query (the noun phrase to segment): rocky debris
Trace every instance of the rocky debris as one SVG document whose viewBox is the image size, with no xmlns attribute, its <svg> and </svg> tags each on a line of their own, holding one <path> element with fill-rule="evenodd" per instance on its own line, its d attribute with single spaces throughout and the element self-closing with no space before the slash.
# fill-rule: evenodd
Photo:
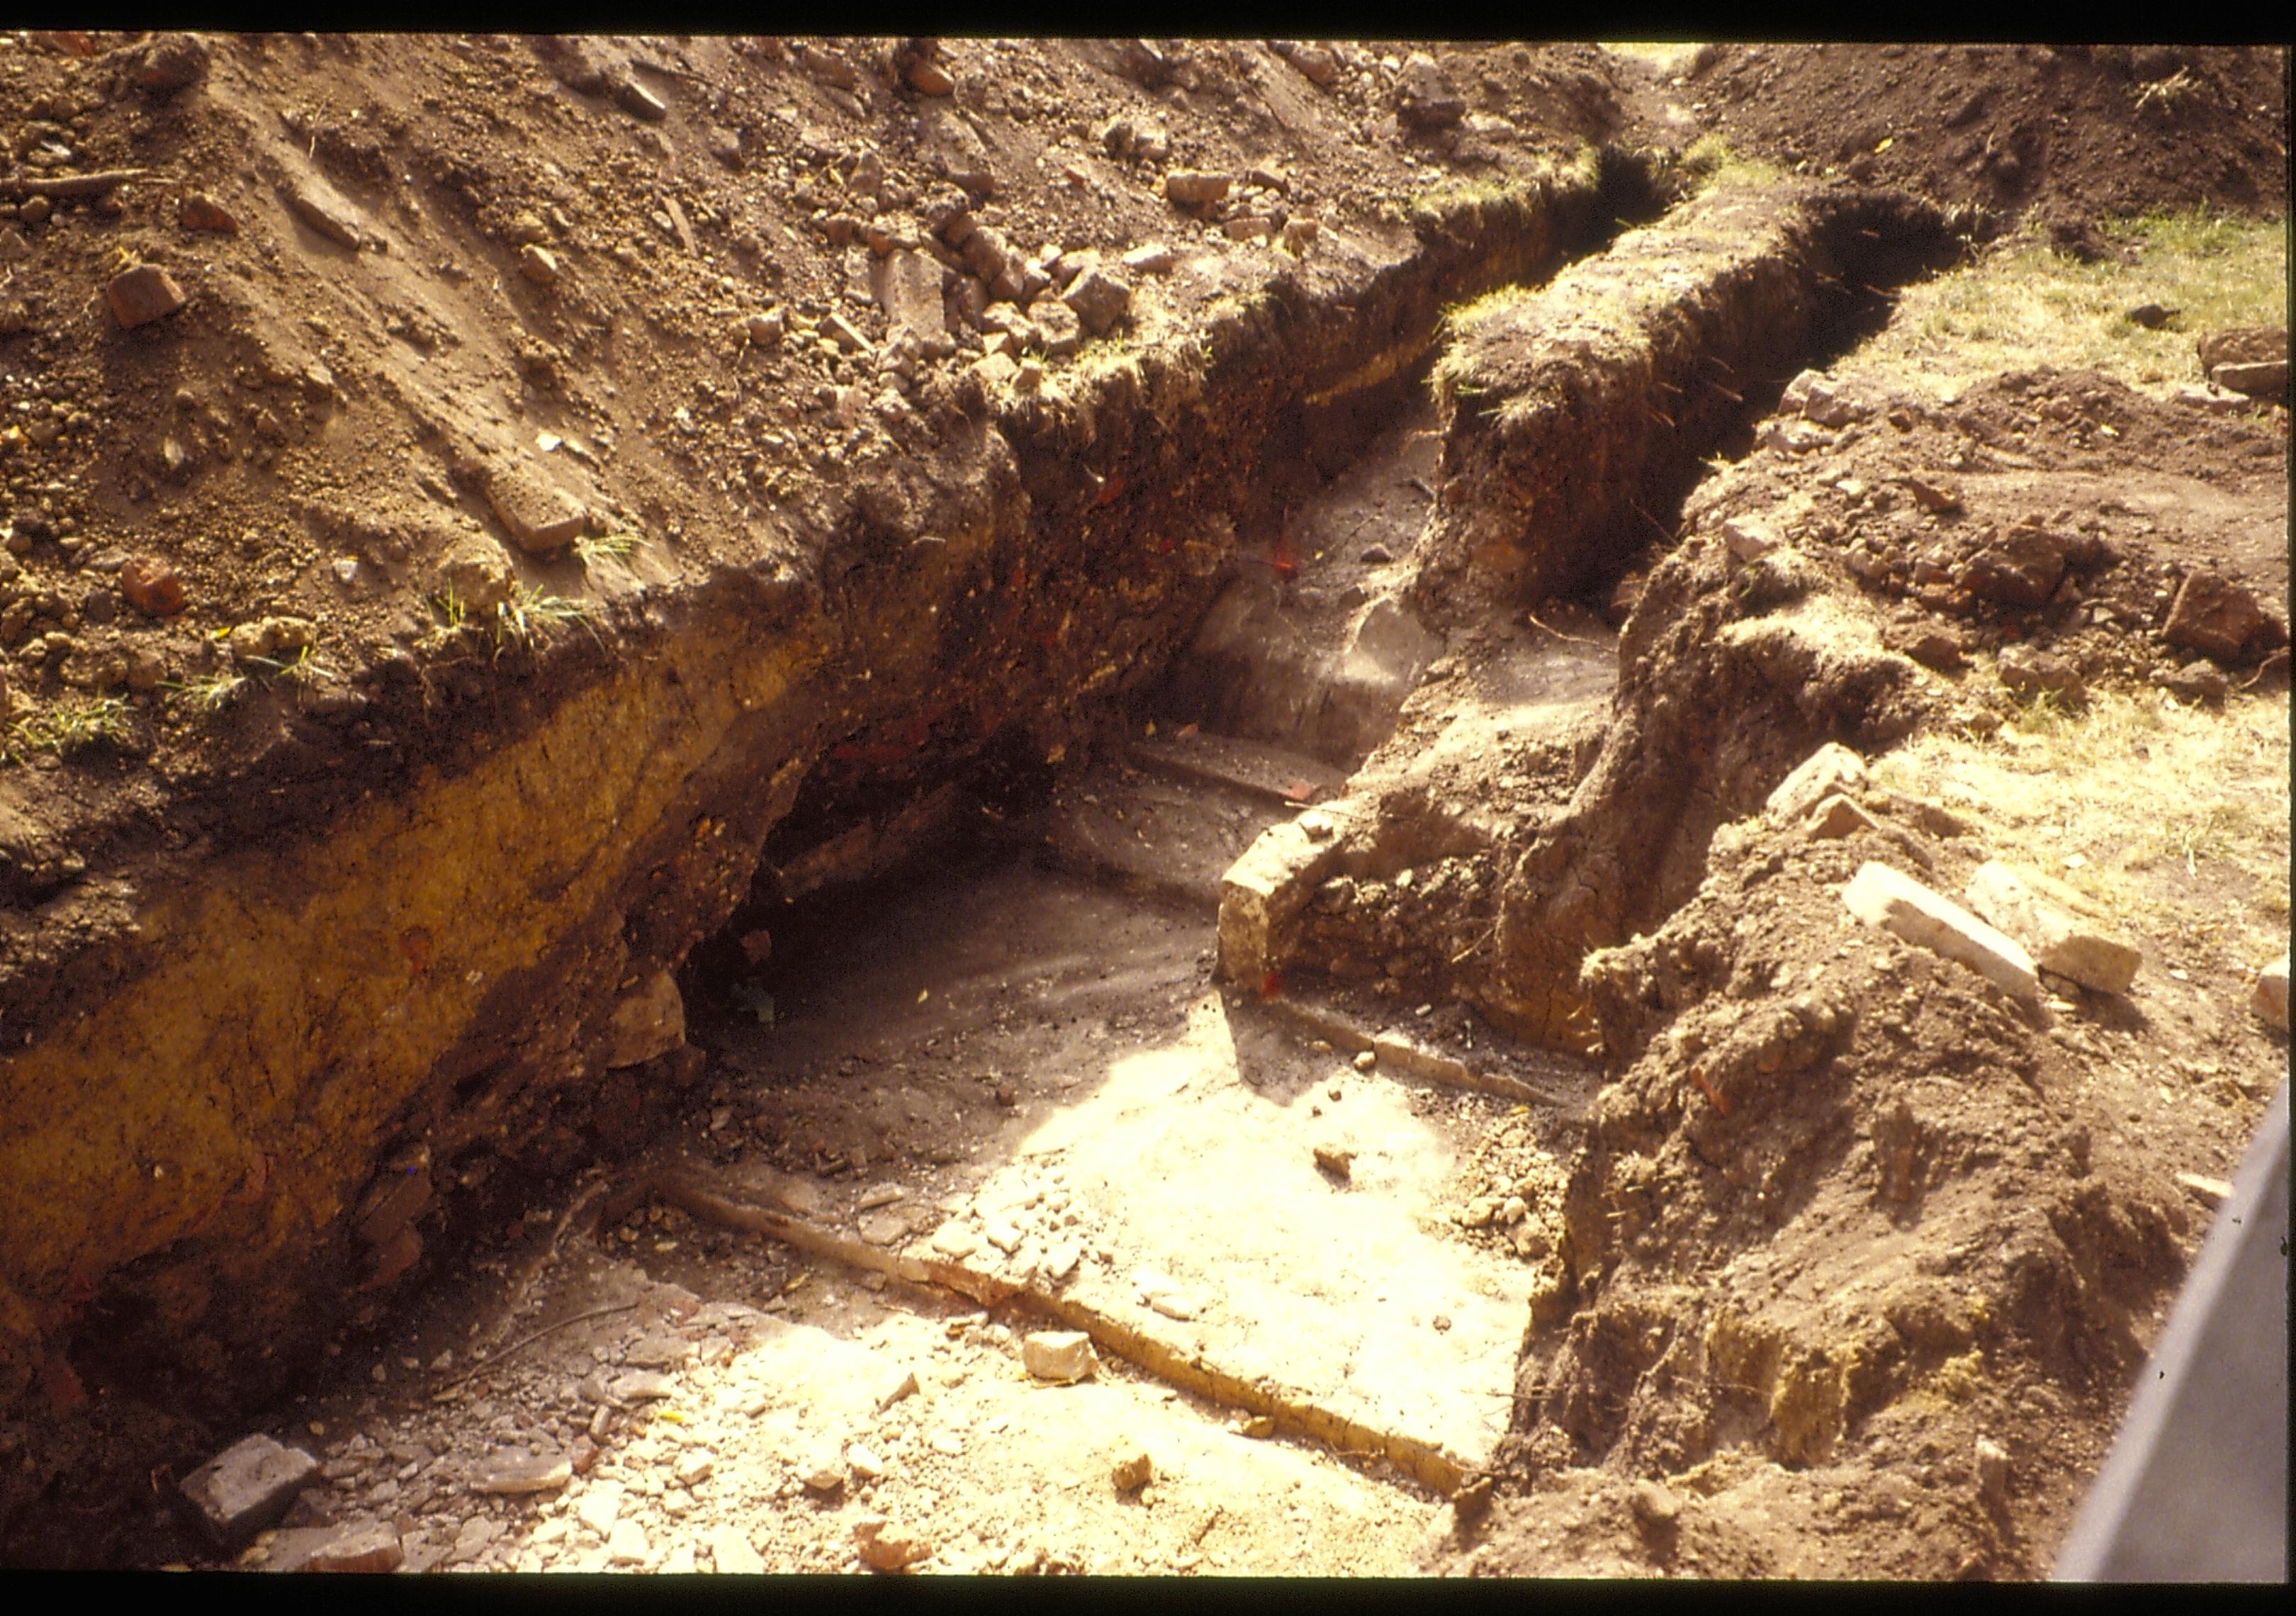
<svg viewBox="0 0 2296 1616">
<path fill-rule="evenodd" d="M 857 1441 L 847 1445 L 845 1457 L 854 1474 L 865 1481 L 881 1481 L 888 1472 L 888 1466 L 885 1460 L 873 1449 L 865 1444 Z"/>
<path fill-rule="evenodd" d="M 1967 666 L 1962 637 L 1951 628 L 1925 619 L 1911 623 L 1892 623 L 1884 628 L 1882 637 L 1883 645 L 1937 672 L 1953 672 Z"/>
<path fill-rule="evenodd" d="M 1971 908 L 1992 926 L 2025 947 L 2038 967 L 2100 992 L 2126 993 L 2142 961 L 2138 950 L 2125 940 L 2084 923 L 2033 891 L 2013 870 L 1997 860 L 1988 861 L 1973 874 L 1964 891 Z"/>
<path fill-rule="evenodd" d="M 1062 295 L 1062 301 L 1074 313 L 1086 332 L 1095 337 L 1104 335 L 1128 313 L 1133 294 L 1130 285 L 1114 275 L 1095 266 L 1082 271 Z"/>
<path fill-rule="evenodd" d="M 1313 83 L 1320 86 L 1330 86 L 1339 75 L 1339 61 L 1331 50 L 1316 44 L 1284 40 L 1272 42 L 1272 49 Z"/>
<path fill-rule="evenodd" d="M 1331 1146 L 1319 1144 L 1313 1147 L 1313 1157 L 1318 1169 L 1344 1183 L 1350 1180 L 1352 1163 L 1355 1153 Z"/>
<path fill-rule="evenodd" d="M 2252 995 L 2251 1002 L 2256 1013 L 2269 1024 L 2284 1033 L 2289 1030 L 2289 981 L 2290 956 L 2284 954 L 2260 972 Z"/>
<path fill-rule="evenodd" d="M 1425 132 L 1458 124 L 1466 113 L 1466 104 L 1433 58 L 1423 53 L 1414 53 L 1406 62 L 1398 79 L 1397 111 L 1401 121 L 1412 127 Z"/>
<path fill-rule="evenodd" d="M 1988 1436 L 1979 1436 L 1974 1446 L 1974 1464 L 1980 1498 L 1990 1507 L 1997 1509 L 2005 1505 L 2010 1475 L 2010 1461 L 2008 1452 Z"/>
<path fill-rule="evenodd" d="M 320 1464 L 309 1454 L 258 1432 L 246 1438 L 193 1471 L 181 1484 L 181 1493 L 195 1510 L 204 1528 L 220 1546 L 234 1550 L 283 1515 L 297 1495 L 316 1478 Z"/>
<path fill-rule="evenodd" d="M 106 297 L 116 320 L 124 328 L 135 328 L 176 313 L 186 307 L 188 299 L 171 275 L 157 266 L 144 263 L 116 276 L 106 285 Z"/>
<path fill-rule="evenodd" d="M 1126 270 L 1141 275 L 1161 275 L 1168 272 L 1176 260 L 1172 250 L 1163 243 L 1151 243 L 1135 249 L 1123 254 L 1119 262 Z"/>
<path fill-rule="evenodd" d="M 2064 537 L 2036 526 L 2020 524 L 1984 545 L 1959 570 L 1955 582 L 1977 598 L 2012 607 L 2030 608 L 2046 604 L 2065 574 L 2069 543 Z"/>
<path fill-rule="evenodd" d="M 1752 561 L 1779 548 L 1784 542 L 1775 525 L 1761 517 L 1741 516 L 1727 519 L 1722 525 L 1722 536 L 1732 554 L 1742 561 Z"/>
<path fill-rule="evenodd" d="M 1662 1528 L 1673 1525 L 1679 1517 L 1681 1508 L 1679 1498 L 1661 1481 L 1645 1479 L 1636 1482 L 1629 1493 L 1629 1508 L 1637 1522 L 1646 1528 Z"/>
<path fill-rule="evenodd" d="M 281 186 L 280 196 L 293 214 L 317 234 L 355 252 L 366 243 L 365 234 L 360 229 L 357 209 L 331 185 L 316 176 L 302 176 Z"/>
<path fill-rule="evenodd" d="M 1879 822 L 1849 796 L 1837 793 L 1824 799 L 1810 811 L 1804 834 L 1810 840 L 1839 839 L 1861 832 L 1879 829 Z"/>
<path fill-rule="evenodd" d="M 2030 696 L 2046 693 L 2058 696 L 2073 704 L 2085 699 L 2086 688 L 2077 667 L 2064 657 L 2036 650 L 2025 644 L 2005 646 L 1997 658 L 1997 673 L 2003 685 L 2020 695 Z"/>
<path fill-rule="evenodd" d="M 1144 1449 L 1128 1455 L 1114 1464 L 1111 1470 L 1111 1480 L 1117 1492 L 1127 1495 L 1137 1493 L 1154 1479 L 1154 1470 L 1151 1456 Z"/>
<path fill-rule="evenodd" d="M 2162 637 L 2169 644 L 2231 664 L 2248 660 L 2286 641 L 2285 627 L 2267 615 L 2247 587 L 2212 570 L 2202 570 L 2189 574 L 2179 588 L 2162 628 Z"/>
<path fill-rule="evenodd" d="M 626 1518 L 617 1522 L 607 1540 L 604 1554 L 609 1565 L 643 1565 L 651 1553 L 651 1545 L 642 1524 L 635 1518 Z"/>
<path fill-rule="evenodd" d="M 2212 333 L 2199 340 L 2197 346 L 2202 369 L 2213 386 L 2254 398 L 2280 398 L 2288 391 L 2288 343 L 2285 327 L 2243 327 Z"/>
<path fill-rule="evenodd" d="M 502 547 L 490 538 L 474 535 L 454 543 L 437 568 L 439 585 L 466 612 L 484 618 L 511 600 L 515 577 Z"/>
<path fill-rule="evenodd" d="M 275 660 L 311 647 L 316 642 L 316 626 L 311 620 L 299 617 L 277 616 L 239 624 L 225 636 L 226 648 L 238 662 Z"/>
<path fill-rule="evenodd" d="M 1963 964 L 2019 1000 L 2032 1005 L 2039 1001 L 2039 986 L 2034 962 L 2021 946 L 1972 914 L 1890 866 L 1870 861 L 1864 863 L 1842 891 L 1843 904 L 1861 921 L 1890 931 L 1901 939 Z"/>
<path fill-rule="evenodd" d="M 520 1496 L 558 1491 L 569 1485 L 573 1474 L 570 1459 L 562 1455 L 512 1454 L 490 1459 L 479 1469 L 470 1483 L 472 1491 L 488 1495 Z"/>
<path fill-rule="evenodd" d="M 406 1559 L 400 1533 L 394 1525 L 379 1520 L 348 1523 L 324 1541 L 309 1551 L 304 1568 L 316 1572 L 367 1574 L 390 1572 L 398 1569 Z"/>
<path fill-rule="evenodd" d="M 1226 198 L 1234 185 L 1234 176 L 1225 172 L 1175 169 L 1165 175 L 1164 193 L 1168 200 L 1177 206 L 1187 209 L 1206 209 Z"/>
<path fill-rule="evenodd" d="M 1793 379 L 1780 399 L 1780 409 L 1797 413 L 1823 427 L 1841 428 L 1874 414 L 1874 406 L 1853 398 L 1841 390 L 1838 384 L 1820 372 L 1805 370 Z"/>
<path fill-rule="evenodd" d="M 668 111 L 668 104 L 634 77 L 624 76 L 616 79 L 611 86 L 611 96 L 617 105 L 628 114 L 644 122 L 660 123 L 666 120 Z"/>
<path fill-rule="evenodd" d="M 709 1529 L 704 1542 L 713 1559 L 717 1572 L 721 1575 L 760 1575 L 766 1570 L 765 1563 L 745 1533 L 735 1526 L 722 1523 Z"/>
<path fill-rule="evenodd" d="M 669 1399 L 676 1394 L 676 1383 L 671 1376 L 656 1370 L 639 1369 L 622 1374 L 609 1383 L 608 1391 L 611 1401 L 625 1406 Z"/>
<path fill-rule="evenodd" d="M 131 558 L 122 565 L 119 576 L 120 590 L 135 610 L 146 616 L 156 618 L 172 616 L 184 610 L 185 588 L 180 577 L 172 565 L 162 560 L 142 556 Z"/>
<path fill-rule="evenodd" d="M 2175 669 L 2156 669 L 2148 676 L 2149 683 L 2185 700 L 2219 706 L 2229 693 L 2230 685 L 2226 677 L 2213 665 L 2206 660 L 2194 660 Z"/>
<path fill-rule="evenodd" d="M 1765 814 L 1775 822 L 1789 823 L 1805 816 L 1828 797 L 1863 786 L 1868 776 L 1864 759 L 1853 750 L 1835 741 L 1824 743 L 1781 781 L 1766 801 Z"/>
<path fill-rule="evenodd" d="M 873 1571 L 901 1571 L 930 1557 L 932 1550 L 922 1537 L 894 1526 L 885 1516 L 872 1513 L 856 1522 L 852 1531 L 862 1563 Z"/>
<path fill-rule="evenodd" d="M 539 244 L 529 243 L 521 249 L 520 258 L 521 274 L 532 283 L 546 286 L 556 284 L 562 275 L 562 267 L 555 255 Z"/>
<path fill-rule="evenodd" d="M 170 32 L 154 36 L 135 51 L 127 61 L 128 78 L 136 87 L 155 99 L 164 100 L 198 83 L 207 75 L 210 53 L 206 43 L 190 33 Z"/>
<path fill-rule="evenodd" d="M 1022 1362 L 1026 1371 L 1036 1378 L 1070 1384 L 1090 1377 L 1096 1372 L 1097 1359 L 1089 1336 L 1082 1332 L 1034 1332 L 1022 1338 Z"/>
<path fill-rule="evenodd" d="M 1907 475 L 1902 480 L 1904 487 L 1924 509 L 1941 515 L 1964 509 L 1962 494 L 1957 485 L 1941 477 L 1926 475 Z"/>
<path fill-rule="evenodd" d="M 580 504 L 523 464 L 515 464 L 488 478 L 487 492 L 491 510 L 521 550 L 533 554 L 550 554 L 564 549 L 580 537 L 587 522 L 587 513 Z"/>
</svg>

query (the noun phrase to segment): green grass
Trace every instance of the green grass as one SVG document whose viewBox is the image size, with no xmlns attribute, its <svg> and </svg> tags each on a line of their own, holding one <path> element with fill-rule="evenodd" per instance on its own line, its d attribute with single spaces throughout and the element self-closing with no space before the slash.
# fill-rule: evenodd
<svg viewBox="0 0 2296 1616">
<path fill-rule="evenodd" d="M 1898 385 L 1950 398 L 1985 375 L 2044 365 L 2092 369 L 2137 386 L 2155 388 L 2201 380 L 2194 334 L 2239 325 L 2284 325 L 2287 316 L 2285 225 L 2193 211 L 2103 222 L 2098 234 L 2135 260 L 2082 264 L 2030 234 L 2005 239 L 1985 250 L 1974 263 L 1906 289 L 1889 329 L 1857 355 L 1856 365 Z M 2181 310 L 2168 328 L 2150 331 L 2125 317 L 2129 308 L 2152 302 Z"/>
<path fill-rule="evenodd" d="M 201 712 L 217 711 L 238 696 L 250 683 L 247 677 L 234 670 L 201 676 L 186 680 L 164 682 L 162 688 L 184 697 Z"/>
<path fill-rule="evenodd" d="M 514 585 L 512 598 L 496 609 L 496 649 L 512 644 L 537 649 L 550 643 L 562 629 L 578 624 L 589 628 L 595 611 L 592 603 L 570 600 L 521 585 Z"/>
<path fill-rule="evenodd" d="M 623 533 L 597 537 L 586 537 L 578 539 L 573 546 L 577 557 L 587 567 L 603 559 L 625 561 L 646 543 L 642 535 Z"/>
<path fill-rule="evenodd" d="M 0 752 L 12 760 L 32 752 L 49 751 L 67 756 L 95 745 L 125 740 L 128 734 L 128 705 L 122 698 L 106 696 L 60 701 L 9 726 Z"/>
</svg>

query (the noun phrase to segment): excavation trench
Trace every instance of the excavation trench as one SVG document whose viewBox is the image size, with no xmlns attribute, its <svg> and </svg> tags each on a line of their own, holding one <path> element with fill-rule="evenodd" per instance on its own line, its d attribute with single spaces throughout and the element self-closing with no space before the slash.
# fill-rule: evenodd
<svg viewBox="0 0 2296 1616">
<path fill-rule="evenodd" d="M 12 1093 L 48 1096 L 12 1134 L 7 1362 L 19 1387 L 64 1365 L 109 1394 L 73 1417 L 126 1429 L 145 1399 L 222 1418 L 274 1396 L 345 1319 L 373 1324 L 438 1260 L 580 1161 L 639 1152 L 718 1079 L 774 1173 L 741 1184 L 724 1128 L 618 1175 L 619 1189 L 883 1274 L 1066 1322 L 1151 1374 L 1447 1493 L 1487 1463 L 1505 1429 L 1531 1269 L 1452 1251 L 1421 1227 L 1476 1138 L 1526 1108 L 1567 1135 L 1592 1085 L 1578 964 L 1686 898 L 1712 829 L 1826 734 L 1878 736 L 1900 721 L 1880 666 L 1804 668 L 1775 649 L 1704 644 L 1659 569 L 1619 637 L 1584 601 L 1651 562 L 1698 462 L 1873 308 L 1872 293 L 1950 250 L 1941 218 L 1889 196 L 1725 187 L 1540 284 L 1654 197 L 1646 174 L 1607 160 L 1596 181 L 1550 184 L 1424 221 L 1412 253 L 1313 298 L 1279 277 L 1186 355 L 1147 351 L 1068 393 L 953 400 L 935 454 L 706 584 L 645 600 L 616 629 L 628 661 L 570 648 L 517 727 L 299 833 L 260 866 L 226 857 L 37 989 L 62 1014 L 12 1058 Z M 960 855 L 986 861 L 938 904 L 939 958 L 855 939 L 853 894 L 889 876 L 898 887 Z M 1481 733 L 1506 738 L 1537 785 L 1498 815 L 1433 813 L 1427 784 Z M 1037 1031 L 996 1055 L 1018 1097 L 934 1048 L 986 1013 Z M 937 1169 L 879 1203 L 886 1128 Z M 1416 403 L 1445 308 L 1511 288 L 1453 324 L 1432 406 Z M 1012 1215 L 1057 1171 L 1066 1221 L 1023 1229 Z M 840 1144 L 820 1117 L 874 1105 L 898 1118 Z M 90 1079 L 159 1062 L 181 1075 L 162 1095 Z M 775 1202 L 775 1185 L 827 1170 L 832 1188 Z M 1267 1174 L 1317 1202 L 1271 1212 Z M 54 1468 L 17 1481 L 17 1524 Z M 1050 1032 L 1068 993 L 1094 1025 Z M 406 957 L 405 980 L 373 982 L 375 956 Z M 1447 682 L 1455 723 L 1419 723 Z"/>
</svg>

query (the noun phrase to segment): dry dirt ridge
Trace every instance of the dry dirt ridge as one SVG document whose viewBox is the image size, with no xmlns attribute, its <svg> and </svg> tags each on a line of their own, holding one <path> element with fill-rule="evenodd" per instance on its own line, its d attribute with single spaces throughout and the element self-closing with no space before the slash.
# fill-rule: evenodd
<svg viewBox="0 0 2296 1616">
<path fill-rule="evenodd" d="M 12 1555 L 118 1554 L 117 1475 L 208 1449 L 359 1312 L 526 1205 L 526 1175 L 627 1153 L 686 1099 L 720 1157 L 734 1077 L 692 1041 L 675 968 L 697 947 L 769 1017 L 794 901 L 890 867 L 953 824 L 1004 821 L 1084 870 L 1138 879 L 1097 816 L 1041 792 L 1118 719 L 1276 747 L 1275 800 L 1365 764 L 1320 824 L 1223 809 L 1217 949 L 1229 980 L 1378 1063 L 1512 1095 L 1526 1159 L 1441 1227 L 1488 1226 L 1536 1325 L 1505 1424 L 1357 1407 L 1294 1364 L 1240 1370 L 1217 1340 L 1155 1348 L 1123 1308 L 1214 1319 L 1153 1283 L 1095 1300 L 1046 1244 L 1121 1174 L 1074 1161 L 1051 1228 L 984 1300 L 1065 1314 L 1119 1358 L 1462 1501 L 1442 1555 L 1502 1569 L 2037 1571 L 2078 1487 L 2030 1482 L 2053 1436 L 2092 1469 L 2151 1317 L 2198 1235 L 2160 1160 L 2225 1173 L 2276 1046 L 2213 1005 L 2122 996 L 2004 1004 L 1922 951 L 1831 940 L 1853 852 L 1960 892 L 1966 819 L 1847 786 L 1822 838 L 1747 817 L 1828 736 L 1874 750 L 1934 722 L 1999 723 L 2003 680 L 2107 688 L 2209 656 L 2270 698 L 2285 594 L 2277 432 L 2057 375 L 2005 378 L 1947 413 L 1841 385 L 1792 394 L 1758 454 L 1678 506 L 1701 455 L 1983 219 L 1896 195 L 1726 175 L 1676 217 L 1538 284 L 1698 181 L 1666 160 L 1571 155 L 1666 93 L 1584 47 L 1445 53 L 1251 45 L 105 39 L 19 38 L 0 65 L 25 106 L 9 340 L 39 355 L 42 400 L 8 439 L 16 663 L 6 994 L 12 1096 L 4 1312 Z M 1314 501 L 1411 393 L 1445 308 L 1517 283 L 1447 334 L 1425 517 L 1376 549 L 1328 541 Z M 1447 1036 L 1599 1052 L 1617 1077 L 1580 1149 L 1567 1095 L 1377 1029 L 1380 1000 L 1446 1005 Z M 2223 1078 L 2222 1115 L 2139 1118 L 2089 1058 L 2112 1033 Z M 1394 1181 L 1414 1228 L 1499 1124 L 1464 1117 Z M 1619 622 L 1619 693 L 1570 667 L 1606 629 L 1521 601 L 1587 591 Z M 1774 1295 L 1835 1247 L 1875 1254 L 1824 1316 Z M 2039 1220 L 1994 1259 L 1937 1241 L 2005 1196 Z M 635 1399 L 609 1387 L 578 1423 L 595 1450 Z M 62 1551 L 46 1523 L 70 1499 L 102 1522 Z M 1356 1015 L 1313 1010 L 1318 980 L 1366 984 Z M 838 1554 L 872 1560 L 884 1522 L 837 1523 Z M 1249 626 L 1291 612 L 1306 631 L 1257 654 Z M 375 1497 L 356 1530 L 426 1538 Z M 1911 1448 L 1939 1501 L 1891 1486 Z M 2136 500 L 2112 489 L 2125 454 L 2153 480 Z M 1957 1060 L 1980 1077 L 1947 1095 L 1921 1087 Z M 2226 134 L 2182 91 L 2188 142 Z M 1255 672 L 1317 700 L 1252 700 Z"/>
</svg>

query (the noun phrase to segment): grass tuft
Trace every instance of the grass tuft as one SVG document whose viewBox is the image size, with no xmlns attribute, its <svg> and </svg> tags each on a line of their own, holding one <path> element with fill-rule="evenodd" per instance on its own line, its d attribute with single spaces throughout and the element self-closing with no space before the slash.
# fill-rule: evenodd
<svg viewBox="0 0 2296 1616">
<path fill-rule="evenodd" d="M 33 752 L 48 751 L 66 757 L 98 745 L 121 742 L 129 735 L 127 702 L 119 697 L 106 696 L 58 701 L 9 726 L 0 753 L 12 760 Z"/>
</svg>

